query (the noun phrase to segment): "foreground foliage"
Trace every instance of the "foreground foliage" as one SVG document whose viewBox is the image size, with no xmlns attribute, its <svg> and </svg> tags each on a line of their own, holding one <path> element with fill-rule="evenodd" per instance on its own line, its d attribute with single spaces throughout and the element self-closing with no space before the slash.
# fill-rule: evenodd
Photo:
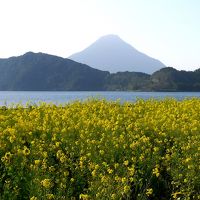
<svg viewBox="0 0 200 200">
<path fill-rule="evenodd" d="M 179 101 L 171 99 L 159 100 L 139 100 L 133 103 L 108 102 L 104 100 L 90 100 L 82 103 L 78 101 L 64 106 L 42 104 L 38 106 L 29 106 L 25 108 L 18 106 L 14 108 L 1 107 L 0 112 L 0 199 L 29 199 L 33 200 L 42 199 L 135 199 L 139 200 L 152 199 L 200 199 L 200 99 L 194 99 Z"/>
</svg>

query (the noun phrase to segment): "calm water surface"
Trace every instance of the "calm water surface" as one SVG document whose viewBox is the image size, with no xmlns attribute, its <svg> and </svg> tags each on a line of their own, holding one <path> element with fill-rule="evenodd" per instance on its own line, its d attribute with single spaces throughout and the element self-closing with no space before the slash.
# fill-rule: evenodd
<svg viewBox="0 0 200 200">
<path fill-rule="evenodd" d="M 128 101 L 134 101 L 138 98 L 147 99 L 151 98 L 162 99 L 166 97 L 170 97 L 175 98 L 178 100 L 181 100 L 185 98 L 189 98 L 196 97 L 200 98 L 200 92 L 89 92 L 83 91 L 85 92 L 70 92 L 64 92 L 66 91 L 61 92 L 37 91 L 39 92 L 31 91 L 0 91 L 0 105 L 10 105 L 19 103 L 24 104 L 28 102 L 34 103 L 38 103 L 42 101 L 49 103 L 51 102 L 57 104 L 63 103 L 62 104 L 70 102 L 76 100 L 85 100 L 91 97 L 98 98 L 103 98 L 109 100 L 116 100 L 120 99 L 121 102 Z"/>
</svg>

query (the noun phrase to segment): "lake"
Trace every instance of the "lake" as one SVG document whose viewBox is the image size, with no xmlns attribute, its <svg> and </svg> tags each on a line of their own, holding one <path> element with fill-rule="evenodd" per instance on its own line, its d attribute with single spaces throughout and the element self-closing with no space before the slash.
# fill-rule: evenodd
<svg viewBox="0 0 200 200">
<path fill-rule="evenodd" d="M 78 91 L 60 91 L 56 92 L 42 91 L 0 91 L 0 105 L 8 105 L 20 103 L 24 105 L 28 102 L 34 103 L 38 103 L 42 101 L 45 102 L 49 103 L 51 102 L 57 104 L 63 103 L 67 103 L 76 100 L 85 100 L 91 97 L 98 98 L 104 98 L 108 100 L 116 100 L 120 99 L 121 102 L 128 101 L 136 101 L 137 98 L 147 99 L 151 98 L 162 99 L 166 97 L 170 97 L 175 98 L 178 100 L 181 100 L 185 98 L 198 97 L 200 97 L 200 92 L 117 92 L 119 91 L 113 92 L 107 92 L 109 91 L 104 92 Z"/>
</svg>

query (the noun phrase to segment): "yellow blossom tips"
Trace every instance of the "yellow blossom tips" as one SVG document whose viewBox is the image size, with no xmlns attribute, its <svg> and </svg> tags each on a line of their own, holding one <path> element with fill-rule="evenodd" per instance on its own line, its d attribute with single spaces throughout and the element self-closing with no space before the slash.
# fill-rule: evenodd
<svg viewBox="0 0 200 200">
<path fill-rule="evenodd" d="M 80 194 L 79 198 L 82 200 L 88 200 L 89 198 L 90 197 L 86 194 Z"/>
<path fill-rule="evenodd" d="M 126 167 L 129 163 L 129 161 L 127 159 L 125 162 L 124 160 L 124 164 Z"/>
<path fill-rule="evenodd" d="M 53 185 L 50 179 L 45 179 L 41 181 L 42 186 L 46 188 L 51 188 Z"/>
<path fill-rule="evenodd" d="M 124 186 L 124 192 L 126 193 L 130 191 L 130 186 L 126 186 L 128 185 Z"/>
<path fill-rule="evenodd" d="M 38 200 L 38 198 L 34 196 L 29 199 L 31 200 Z"/>
<path fill-rule="evenodd" d="M 29 155 L 30 154 L 30 150 L 26 147 L 24 147 L 23 152 L 24 155 Z"/>
<path fill-rule="evenodd" d="M 104 155 L 104 150 L 101 150 L 98 152 L 102 155 Z"/>
<path fill-rule="evenodd" d="M 7 160 L 11 158 L 11 153 L 9 152 L 7 152 L 4 157 L 6 160 L 7 158 Z"/>
<path fill-rule="evenodd" d="M 56 198 L 55 197 L 54 194 L 47 194 L 46 196 L 48 200 L 52 200 Z"/>
<path fill-rule="evenodd" d="M 157 164 L 156 166 L 153 170 L 153 174 L 157 177 L 160 175 L 159 170 L 159 166 Z"/>
<path fill-rule="evenodd" d="M 111 199 L 115 200 L 122 199 L 189 199 L 200 200 L 200 158 L 200 99 L 195 98 L 179 101 L 169 98 L 162 100 L 149 99 L 145 100 L 139 99 L 135 102 L 124 102 L 124 103 L 92 99 L 83 102 L 77 101 L 62 105 L 47 104 L 43 103 L 26 107 L 16 106 L 0 110 L 0 199 L 25 199 L 36 200 L 67 199 L 71 200 L 80 199 Z"/>
<path fill-rule="evenodd" d="M 151 189 L 150 187 L 148 190 L 147 188 L 146 195 L 148 196 L 152 195 L 153 191 L 152 187 Z"/>
<path fill-rule="evenodd" d="M 35 160 L 34 163 L 35 161 L 35 165 L 39 165 L 40 161 L 41 160 Z"/>
</svg>

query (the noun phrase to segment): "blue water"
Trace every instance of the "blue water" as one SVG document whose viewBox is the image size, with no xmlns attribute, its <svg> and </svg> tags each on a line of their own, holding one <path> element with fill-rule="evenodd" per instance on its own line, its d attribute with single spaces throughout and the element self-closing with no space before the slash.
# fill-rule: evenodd
<svg viewBox="0 0 200 200">
<path fill-rule="evenodd" d="M 58 104 L 71 102 L 75 100 L 85 100 L 91 97 L 98 98 L 104 98 L 108 100 L 116 100 L 120 99 L 121 102 L 128 101 L 134 101 L 138 98 L 147 99 L 152 98 L 161 99 L 166 97 L 170 97 L 175 98 L 178 100 L 181 100 L 185 98 L 197 97 L 200 98 L 200 92 L 85 92 L 87 91 L 81 92 L 77 91 L 73 92 L 64 92 L 66 91 L 61 92 L 57 92 L 41 91 L 37 92 L 33 91 L 0 91 L 0 105 L 8 105 L 17 104 L 19 103 L 24 105 L 28 102 L 34 103 L 38 103 L 42 101 L 45 102 Z"/>
</svg>

